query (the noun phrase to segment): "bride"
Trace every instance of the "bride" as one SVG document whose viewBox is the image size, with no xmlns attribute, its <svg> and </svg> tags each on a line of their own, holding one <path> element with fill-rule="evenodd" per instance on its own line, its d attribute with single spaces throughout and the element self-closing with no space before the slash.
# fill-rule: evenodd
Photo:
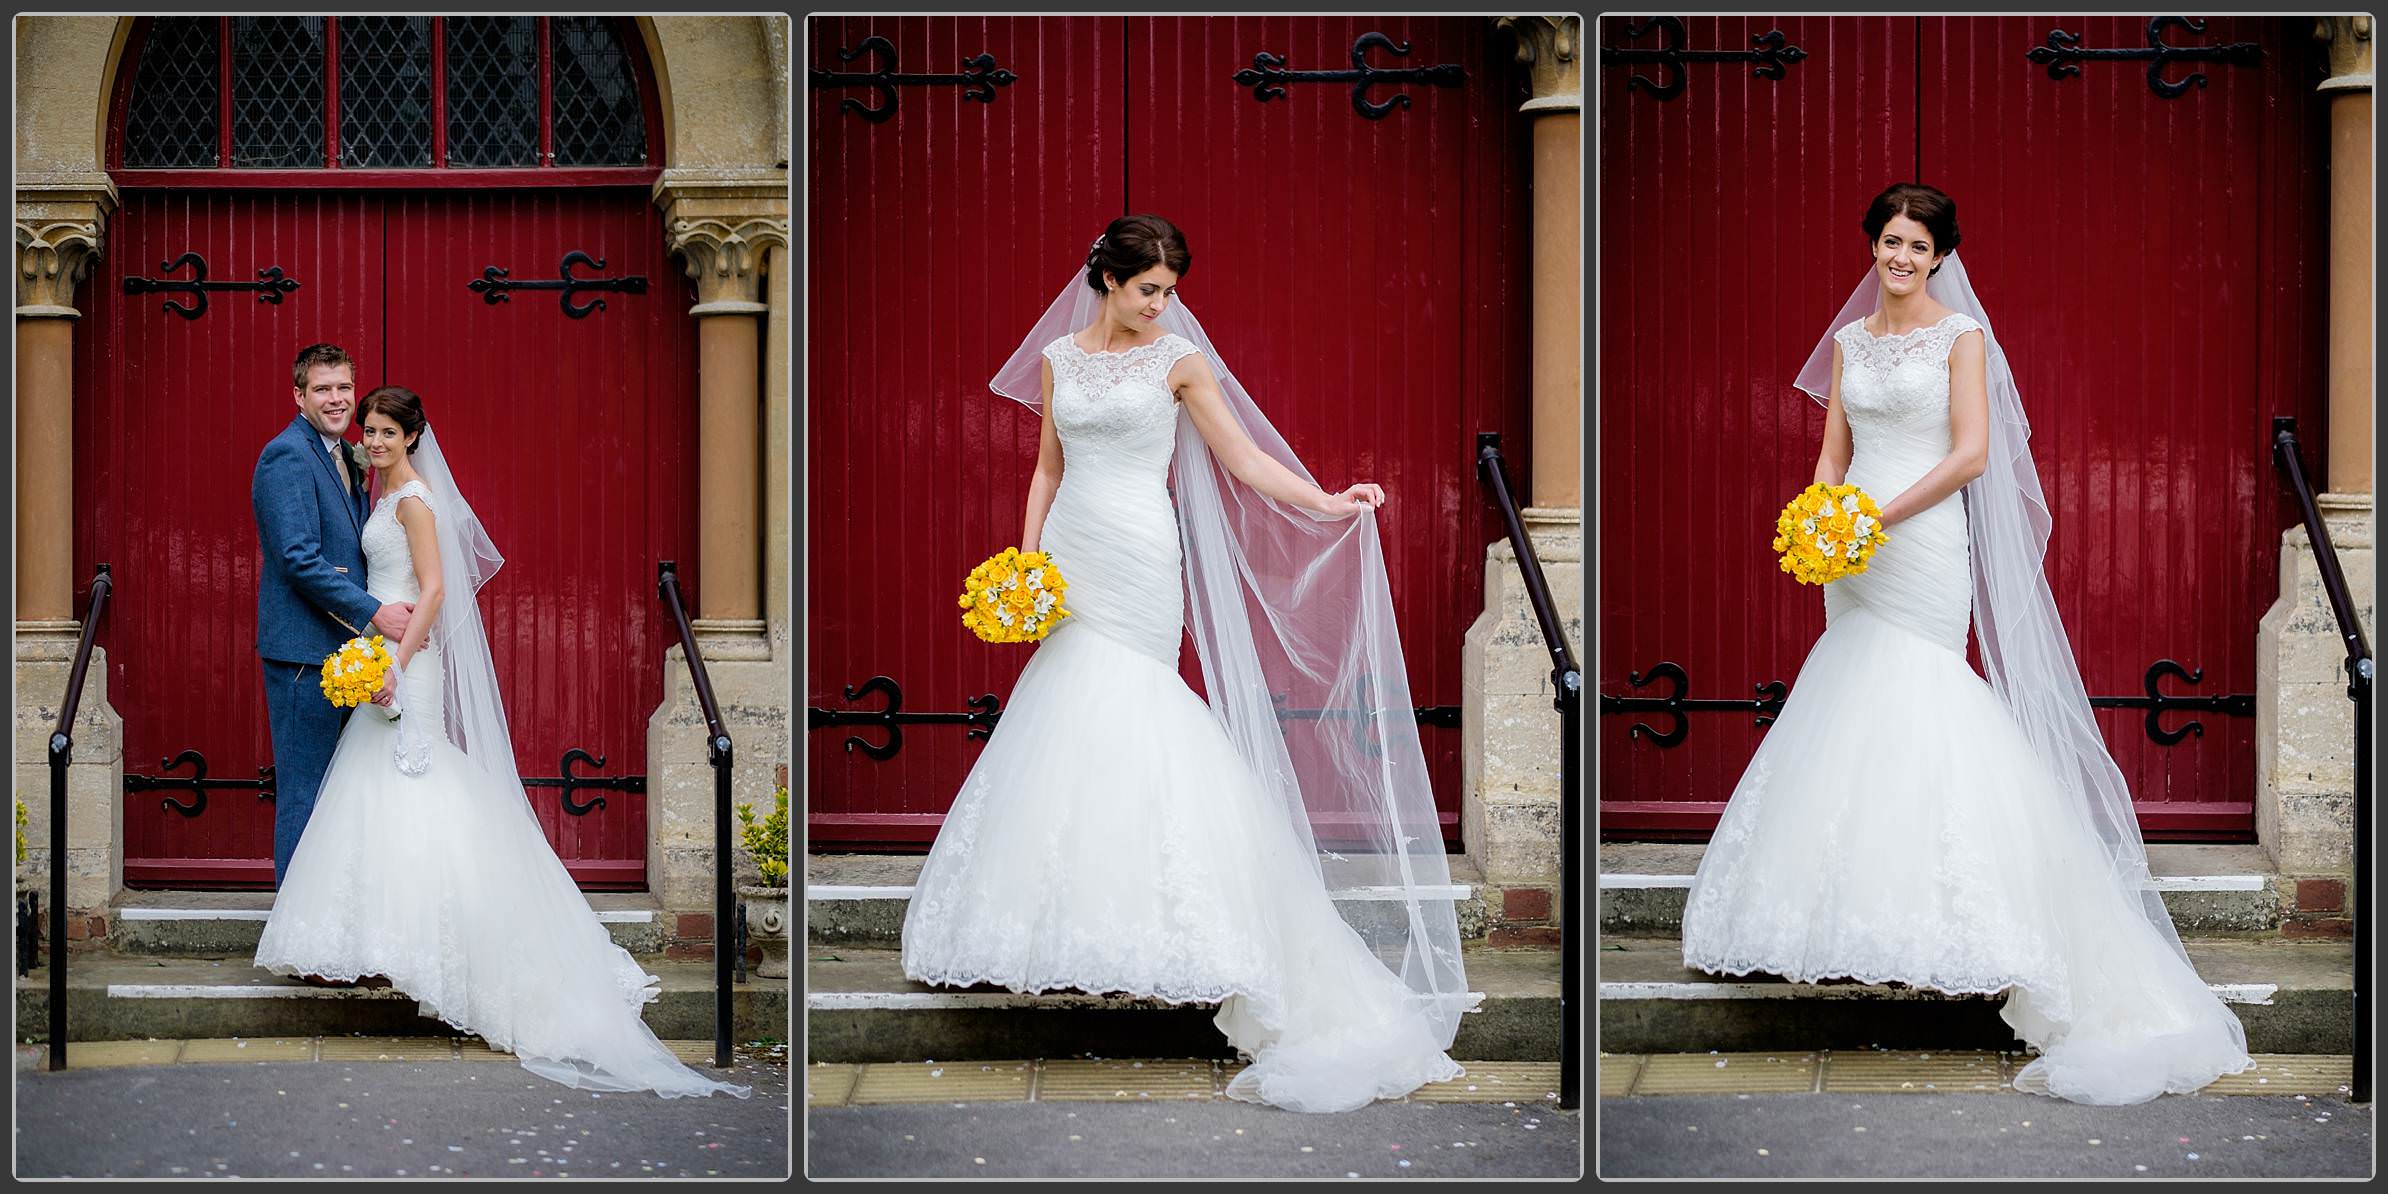
<svg viewBox="0 0 2388 1194">
<path fill-rule="evenodd" d="M 1418 740 L 1373 514 L 1385 495 L 1370 483 L 1331 493 L 1317 486 L 1221 361 L 1175 290 L 1192 263 L 1183 233 L 1155 215 L 1114 219 L 990 388 L 1043 414 L 1020 548 L 1045 551 L 1067 582 L 1068 616 L 1037 647 L 926 857 L 902 928 L 902 969 L 916 981 L 1037 991 L 1066 987 L 1220 1005 L 1213 1021 L 1250 1064 L 1228 1084 L 1228 1096 L 1310 1113 L 1351 1109 L 1465 1072 L 1447 1055 L 1467 993 L 1443 841 Z M 1180 636 L 1190 629 L 1201 661 L 1208 706 L 1178 676 Z"/>
<path fill-rule="evenodd" d="M 2051 521 L 2027 444 L 2029 429 L 2007 360 L 1959 260 L 1955 202 L 1931 186 L 1897 184 L 1876 197 L 1863 221 L 1874 263 L 1796 382 L 1828 409 L 1816 482 L 1857 485 L 1880 502 L 1889 537 L 1864 572 L 1825 585 L 1826 628 L 1803 664 L 1786 703 L 1735 788 L 1692 882 L 1681 942 L 1686 966 L 1735 976 L 1763 970 L 1801 983 L 1841 977 L 1983 994 L 2007 992 L 2001 1016 L 2037 1055 L 2014 1078 L 2017 1089 L 2098 1105 L 2142 1102 L 2251 1068 L 2242 1026 L 2193 969 L 2154 887 L 2127 789 L 2100 736 L 2041 566 Z M 1973 620 L 1988 682 L 1967 667 L 1967 619 Z"/>
<path fill-rule="evenodd" d="M 610 939 L 545 838 L 524 796 L 475 594 L 503 561 L 457 488 L 415 393 L 385 385 L 366 395 L 356 408 L 380 497 L 362 531 L 368 590 L 385 601 L 415 601 L 416 617 L 391 651 L 397 663 L 373 712 L 349 717 L 337 743 L 313 813 L 285 874 L 255 955 L 255 965 L 279 973 L 347 980 L 377 974 L 419 1001 L 421 1011 L 517 1056 L 526 1070 L 569 1086 L 600 1091 L 652 1090 L 665 1096 L 751 1093 L 751 1088 L 715 1081 L 681 1064 L 644 1024 L 640 1009 L 659 995 L 655 980 Z"/>
</svg>

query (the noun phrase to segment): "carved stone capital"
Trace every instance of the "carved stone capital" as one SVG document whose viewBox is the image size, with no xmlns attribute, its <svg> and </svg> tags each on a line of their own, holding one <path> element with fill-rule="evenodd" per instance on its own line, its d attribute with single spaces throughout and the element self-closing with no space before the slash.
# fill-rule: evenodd
<svg viewBox="0 0 2388 1194">
<path fill-rule="evenodd" d="M 766 248 L 790 245 L 788 178 L 784 170 L 744 171 L 668 170 L 656 182 L 652 196 L 663 212 L 669 251 L 683 258 L 687 274 L 698 284 L 698 315 L 762 311 L 761 278 Z"/>
<path fill-rule="evenodd" d="M 1495 30 L 1510 33 L 1517 42 L 1516 60 L 1529 68 L 1530 97 L 1519 109 L 1525 112 L 1580 112 L 1582 106 L 1580 48 L 1581 17 L 1572 14 L 1561 16 L 1502 16 L 1494 19 Z"/>
<path fill-rule="evenodd" d="M 75 289 L 101 254 L 107 221 L 118 205 L 115 185 L 103 174 L 49 173 L 20 175 L 16 190 L 15 217 L 18 262 L 17 315 L 29 317 L 75 317 L 80 314 L 73 306 Z"/>
<path fill-rule="evenodd" d="M 16 313 L 23 317 L 78 317 L 80 312 L 73 306 L 76 287 L 89 274 L 101 251 L 102 229 L 98 220 L 65 220 L 31 224 L 20 220 L 15 226 L 18 267 Z"/>
<path fill-rule="evenodd" d="M 2316 89 L 2324 91 L 2353 90 L 2371 90 L 2373 68 L 2372 37 L 2372 18 L 2368 13 L 2348 16 L 2316 17 L 2315 38 L 2327 44 L 2330 76 Z"/>
<path fill-rule="evenodd" d="M 760 301 L 764 254 L 769 247 L 789 245 L 789 224 L 785 218 L 757 217 L 735 220 L 706 217 L 673 219 L 667 224 L 670 250 L 684 258 L 686 272 L 697 284 L 699 305 L 696 313 L 761 312 L 767 308 Z"/>
</svg>

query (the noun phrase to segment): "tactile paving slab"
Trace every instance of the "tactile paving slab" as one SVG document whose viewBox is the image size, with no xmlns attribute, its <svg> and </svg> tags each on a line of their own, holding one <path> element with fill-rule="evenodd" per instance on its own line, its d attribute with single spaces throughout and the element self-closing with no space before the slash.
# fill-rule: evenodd
<svg viewBox="0 0 2388 1194">
<path fill-rule="evenodd" d="M 1829 1093 L 1995 1093 L 2012 1090 L 2002 1055 L 1989 1051 L 1834 1051 L 1825 1053 L 1822 1090 Z"/>
<path fill-rule="evenodd" d="M 326 1036 L 321 1041 L 318 1060 L 330 1062 L 391 1061 L 440 1061 L 453 1059 L 458 1051 L 453 1038 L 429 1037 L 348 1037 Z"/>
<path fill-rule="evenodd" d="M 1637 1095 L 1732 1093 L 1793 1093 L 1813 1091 L 1820 1067 L 1817 1053 L 1781 1052 L 1771 1053 L 1662 1054 L 1649 1056 L 1633 1092 Z"/>
<path fill-rule="evenodd" d="M 2256 1068 L 2240 1074 L 2222 1076 L 2201 1090 L 2206 1095 L 2237 1094 L 2292 1096 L 2300 1094 L 2338 1096 L 2352 1092 L 2352 1057 L 2347 1055 L 2267 1054 L 2255 1056 Z"/>
<path fill-rule="evenodd" d="M 180 1040 L 156 1041 L 105 1041 L 83 1042 L 69 1041 L 66 1046 L 66 1061 L 68 1069 L 82 1068 L 171 1064 L 175 1061 L 183 1044 Z"/>
<path fill-rule="evenodd" d="M 1643 1067 L 1644 1058 L 1637 1055 L 1619 1055 L 1601 1054 L 1598 1060 L 1599 1097 L 1622 1097 L 1630 1092 Z"/>
<path fill-rule="evenodd" d="M 1522 1105 L 1537 1103 L 1555 1105 L 1560 1076 L 1558 1062 L 1520 1061 L 1462 1061 L 1466 1074 L 1455 1080 L 1423 1085 L 1408 1096 L 1413 1102 L 1474 1103 L 1514 1101 Z"/>
<path fill-rule="evenodd" d="M 803 1078 L 808 1106 L 843 1106 L 854 1092 L 862 1066 L 852 1064 L 824 1064 L 803 1067 Z"/>
<path fill-rule="evenodd" d="M 1218 1091 L 1214 1065 L 1207 1060 L 1177 1059 L 1111 1060 L 1063 1059 L 1045 1061 L 1040 1065 L 1035 1097 L 1039 1101 L 1145 1101 L 1179 1099 L 1211 1099 Z"/>
<path fill-rule="evenodd" d="M 1032 1069 L 1018 1062 L 999 1068 L 981 1069 L 982 1062 L 952 1063 L 876 1063 L 864 1065 L 850 1100 L 853 1104 L 937 1102 L 1004 1102 L 1027 1100 Z"/>
<path fill-rule="evenodd" d="M 215 1062 L 310 1061 L 315 1059 L 315 1038 L 237 1038 L 233 1039 L 193 1039 L 185 1042 L 180 1058 L 182 1063 Z"/>
</svg>

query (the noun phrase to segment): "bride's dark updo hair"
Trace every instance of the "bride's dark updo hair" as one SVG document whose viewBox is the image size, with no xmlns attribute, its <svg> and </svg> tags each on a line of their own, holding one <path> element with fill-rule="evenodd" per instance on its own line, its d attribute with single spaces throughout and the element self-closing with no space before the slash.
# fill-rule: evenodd
<svg viewBox="0 0 2388 1194">
<path fill-rule="evenodd" d="M 1183 233 L 1166 219 L 1146 213 L 1115 218 L 1090 248 L 1087 259 L 1086 283 L 1097 292 L 1108 292 L 1103 278 L 1106 272 L 1123 281 L 1159 264 L 1184 277 L 1192 262 Z"/>
<path fill-rule="evenodd" d="M 1867 211 L 1863 224 L 1870 245 L 1876 242 L 1890 219 L 1902 215 L 1923 225 L 1931 235 L 1934 255 L 1942 257 L 1955 251 L 1960 241 L 1954 200 L 1936 188 L 1921 183 L 1899 183 L 1888 187 L 1874 198 Z M 1927 275 L 1936 274 L 1940 266 L 1936 263 Z"/>
<path fill-rule="evenodd" d="M 408 440 L 407 451 L 411 457 L 420 445 L 420 435 L 427 424 L 420 397 L 409 389 L 395 385 L 385 385 L 368 392 L 358 404 L 355 417 L 360 426 L 366 416 L 375 413 L 384 414 L 396 422 Z"/>
</svg>

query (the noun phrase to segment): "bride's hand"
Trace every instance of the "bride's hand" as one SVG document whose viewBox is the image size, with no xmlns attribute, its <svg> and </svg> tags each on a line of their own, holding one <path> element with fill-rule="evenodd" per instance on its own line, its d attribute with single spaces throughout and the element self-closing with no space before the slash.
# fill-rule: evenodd
<svg viewBox="0 0 2388 1194">
<path fill-rule="evenodd" d="M 399 673 L 404 670 L 405 660 L 400 658 L 397 666 L 385 672 L 380 689 L 373 696 L 372 703 L 387 706 L 391 704 L 395 696 L 395 687 Z"/>
<path fill-rule="evenodd" d="M 1386 499 L 1383 489 L 1379 486 L 1371 483 L 1359 483 L 1337 494 L 1329 494 L 1321 512 L 1331 517 L 1340 518 L 1352 516 L 1364 508 L 1372 510 L 1381 506 Z"/>
</svg>

